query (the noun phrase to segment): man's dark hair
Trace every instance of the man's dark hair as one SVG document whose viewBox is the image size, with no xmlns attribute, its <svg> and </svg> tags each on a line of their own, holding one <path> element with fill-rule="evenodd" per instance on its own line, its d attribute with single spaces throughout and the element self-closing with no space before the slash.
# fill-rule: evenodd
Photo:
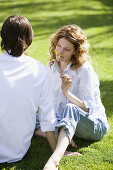
<svg viewBox="0 0 113 170">
<path fill-rule="evenodd" d="M 11 55 L 16 57 L 21 56 L 24 51 L 29 47 L 32 42 L 33 36 L 33 31 L 31 26 L 27 18 L 21 16 L 15 15 L 8 17 L 3 24 L 1 31 L 1 37 L 2 39 L 1 44 L 1 48 L 3 51 L 5 50 Z"/>
</svg>

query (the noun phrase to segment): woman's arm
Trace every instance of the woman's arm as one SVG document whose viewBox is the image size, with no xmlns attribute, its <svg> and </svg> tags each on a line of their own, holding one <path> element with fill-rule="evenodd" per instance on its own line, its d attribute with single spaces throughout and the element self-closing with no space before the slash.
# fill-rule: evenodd
<svg viewBox="0 0 113 170">
<path fill-rule="evenodd" d="M 71 88 L 72 82 L 71 78 L 67 75 L 65 75 L 61 74 L 60 76 L 62 80 L 62 85 L 61 86 L 63 94 L 65 95 L 68 100 L 70 100 L 70 102 L 71 102 L 79 107 L 83 110 L 87 112 L 89 112 L 89 108 L 86 108 L 86 107 L 83 101 L 81 100 L 69 91 L 70 86 Z"/>
<path fill-rule="evenodd" d="M 89 108 L 86 108 L 86 107 L 83 101 L 81 100 L 73 94 L 72 93 L 68 91 L 68 92 L 64 94 L 68 99 L 69 100 L 74 104 L 76 105 L 86 112 L 89 112 Z"/>
</svg>

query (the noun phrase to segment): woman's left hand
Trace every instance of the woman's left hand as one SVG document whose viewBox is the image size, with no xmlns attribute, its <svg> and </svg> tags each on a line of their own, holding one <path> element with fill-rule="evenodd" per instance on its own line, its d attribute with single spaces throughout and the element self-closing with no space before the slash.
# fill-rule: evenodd
<svg viewBox="0 0 113 170">
<path fill-rule="evenodd" d="M 64 96 L 67 92 L 68 94 L 69 88 L 70 88 L 72 84 L 72 80 L 71 79 L 68 75 L 63 75 L 61 72 L 60 77 L 62 79 L 62 83 L 61 87 L 64 94 Z"/>
</svg>

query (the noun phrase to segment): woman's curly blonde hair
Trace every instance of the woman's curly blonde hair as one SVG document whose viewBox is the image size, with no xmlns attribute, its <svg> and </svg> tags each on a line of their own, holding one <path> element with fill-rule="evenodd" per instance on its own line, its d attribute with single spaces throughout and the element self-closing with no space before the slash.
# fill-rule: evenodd
<svg viewBox="0 0 113 170">
<path fill-rule="evenodd" d="M 78 69 L 82 64 L 89 60 L 88 52 L 89 46 L 88 41 L 87 43 L 87 38 L 84 34 L 83 30 L 79 27 L 76 25 L 69 25 L 65 26 L 60 29 L 54 34 L 52 36 L 50 40 L 50 48 L 49 48 L 51 59 L 50 57 L 50 61 L 49 63 L 51 67 L 54 63 L 55 58 L 56 60 L 56 56 L 55 49 L 57 44 L 60 38 L 64 38 L 63 37 L 70 41 L 74 46 L 75 50 L 75 54 L 73 56 L 72 54 L 71 61 L 71 69 L 74 70 Z"/>
</svg>

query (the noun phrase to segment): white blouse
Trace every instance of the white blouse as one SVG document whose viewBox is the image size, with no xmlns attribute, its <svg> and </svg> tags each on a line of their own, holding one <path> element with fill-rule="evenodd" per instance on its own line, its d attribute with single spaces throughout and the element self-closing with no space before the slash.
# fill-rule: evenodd
<svg viewBox="0 0 113 170">
<path fill-rule="evenodd" d="M 104 107 L 101 101 L 100 95 L 99 84 L 99 80 L 97 75 L 94 70 L 92 66 L 89 62 L 87 62 L 81 66 L 77 71 L 74 71 L 70 69 L 71 63 L 69 63 L 67 67 L 64 71 L 63 74 L 65 74 L 71 77 L 72 82 L 72 86 L 70 88 L 70 92 L 71 92 L 77 97 L 83 101 L 87 108 L 89 108 L 89 113 L 86 114 L 88 114 L 93 118 L 98 118 L 102 120 L 106 124 L 108 129 L 109 129 L 109 125 L 108 125 Z M 58 64 L 57 67 L 55 63 L 50 67 L 48 63 L 47 67 L 49 71 L 52 83 L 53 90 L 54 94 L 54 105 L 56 114 L 60 117 L 67 103 L 71 103 L 70 102 L 63 94 L 61 88 L 61 80 L 60 75 L 58 71 Z"/>
</svg>

